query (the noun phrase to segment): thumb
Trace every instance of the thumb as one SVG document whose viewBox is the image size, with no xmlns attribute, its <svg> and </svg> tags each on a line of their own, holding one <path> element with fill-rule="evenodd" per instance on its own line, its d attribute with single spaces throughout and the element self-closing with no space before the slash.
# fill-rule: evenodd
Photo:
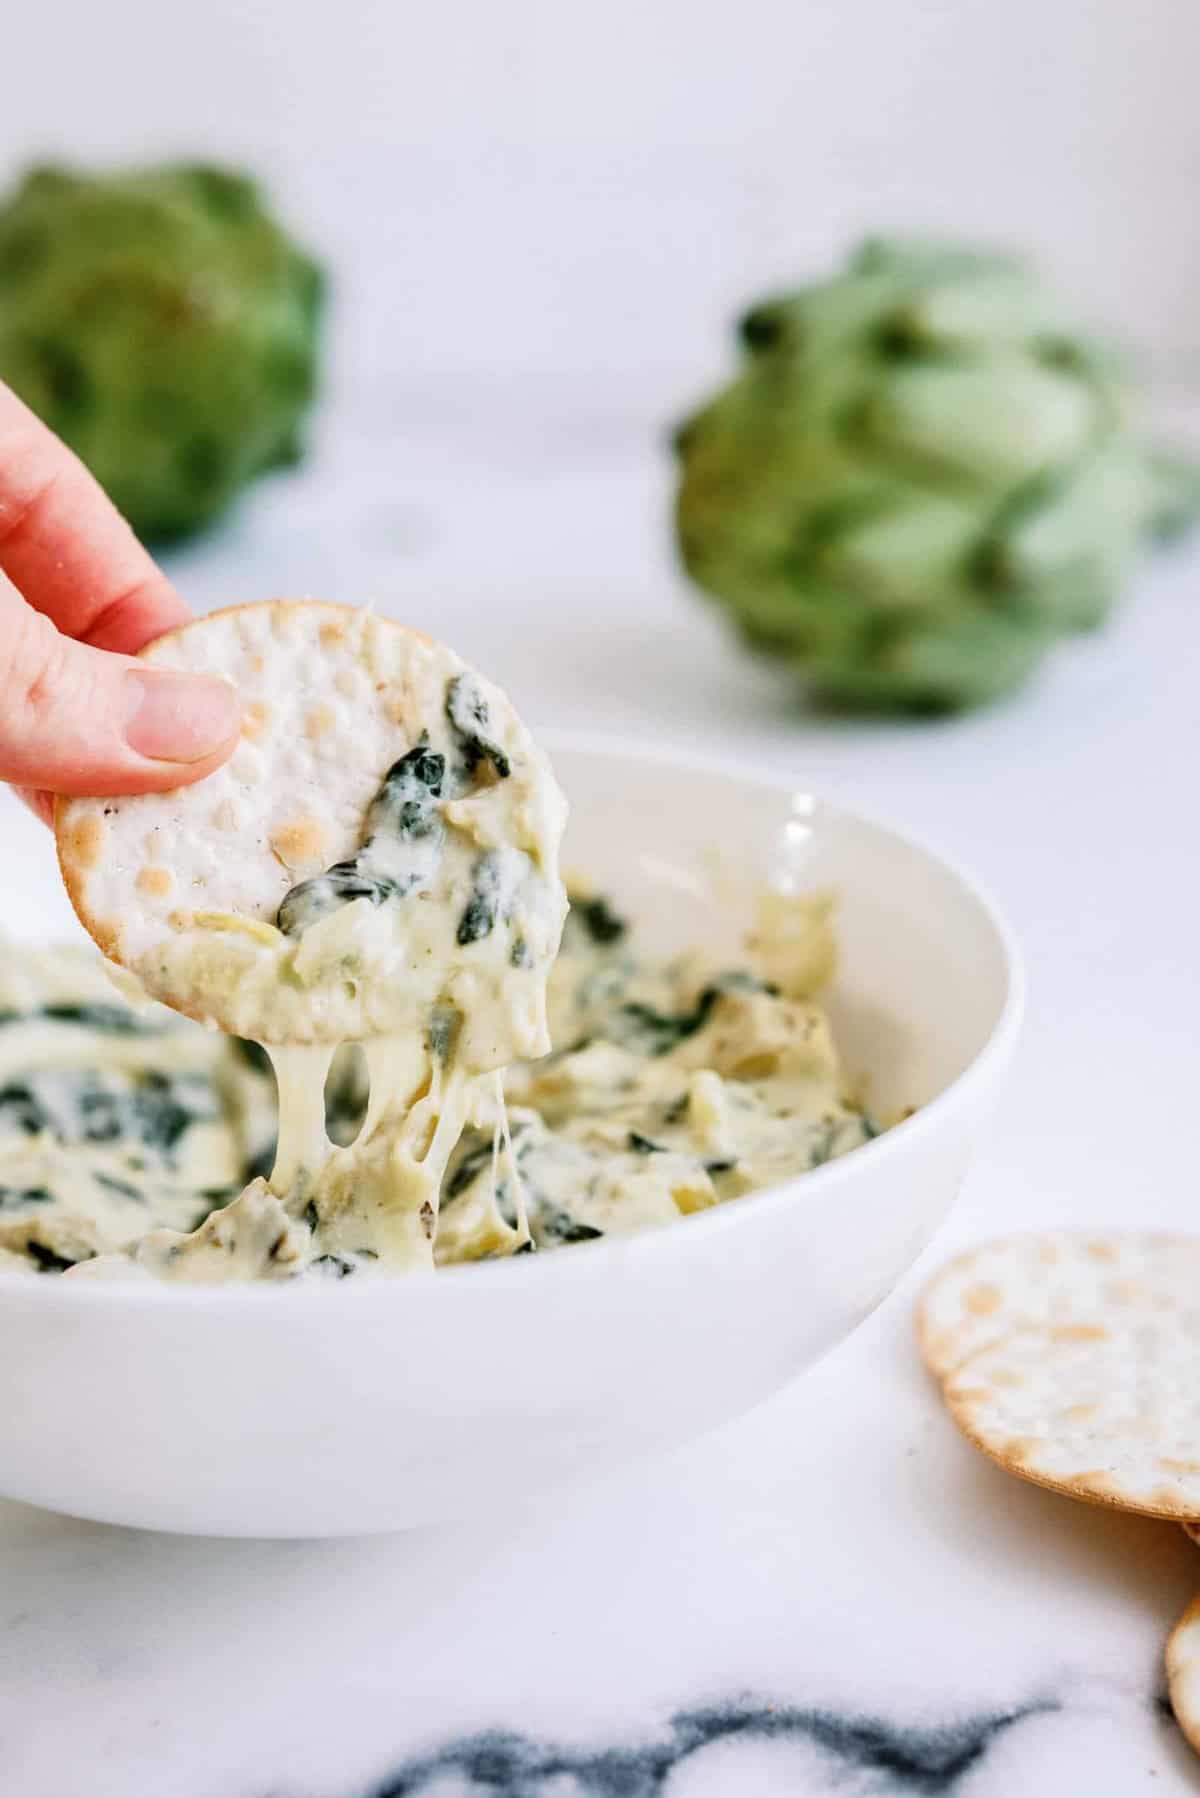
<svg viewBox="0 0 1200 1798">
<path fill-rule="evenodd" d="M 67 794 L 116 795 L 171 788 L 200 779 L 224 762 L 239 737 L 240 707 L 233 686 L 219 677 L 155 669 L 133 658 L 91 648 L 61 634 L 47 618 L 31 609 L 12 590 L 0 596 L 0 778 L 18 785 Z"/>
</svg>

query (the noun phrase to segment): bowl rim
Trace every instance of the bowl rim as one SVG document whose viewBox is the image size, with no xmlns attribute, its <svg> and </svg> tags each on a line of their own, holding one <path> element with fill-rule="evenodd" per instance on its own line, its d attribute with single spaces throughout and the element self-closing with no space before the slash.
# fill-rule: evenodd
<svg viewBox="0 0 1200 1798">
<path fill-rule="evenodd" d="M 31 1279 L 27 1272 L 0 1268 L 0 1297 L 26 1296 L 34 1302 L 108 1307 L 165 1306 L 170 1310 L 235 1306 L 362 1305 L 394 1300 L 397 1284 L 402 1294 L 501 1281 L 516 1285 L 538 1280 L 586 1277 L 599 1260 L 651 1256 L 684 1229 L 694 1243 L 698 1233 L 735 1230 L 748 1212 L 757 1218 L 782 1206 L 814 1205 L 868 1165 L 874 1166 L 932 1133 L 1007 1061 L 1019 1032 L 1025 1008 L 1026 981 L 1022 955 L 1012 928 L 986 889 L 955 860 L 922 838 L 810 789 L 802 781 L 742 756 L 717 755 L 690 745 L 590 729 L 550 728 L 533 734 L 550 755 L 575 753 L 647 763 L 703 778 L 723 778 L 782 795 L 804 793 L 820 811 L 865 828 L 935 865 L 979 911 L 999 950 L 1004 989 L 998 1013 L 985 1041 L 961 1072 L 919 1110 L 834 1161 L 697 1213 L 631 1233 L 571 1245 L 571 1253 L 467 1262 L 380 1279 L 319 1282 L 239 1282 L 186 1285 L 155 1281 Z"/>
</svg>

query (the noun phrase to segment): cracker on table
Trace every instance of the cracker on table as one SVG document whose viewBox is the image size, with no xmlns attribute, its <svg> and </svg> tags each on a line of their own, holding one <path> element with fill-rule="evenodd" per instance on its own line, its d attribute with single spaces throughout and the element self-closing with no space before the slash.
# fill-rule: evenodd
<svg viewBox="0 0 1200 1798">
<path fill-rule="evenodd" d="M 949 1375 L 943 1390 L 953 1418 L 972 1442 L 1011 1473 L 1078 1499 L 1151 1516 L 1181 1520 L 1200 1517 L 1200 1305 L 1193 1301 L 1184 1309 L 1165 1294 L 1161 1303 L 1049 1325 L 1025 1326 L 977 1352 Z"/>
<path fill-rule="evenodd" d="M 1165 1649 L 1165 1663 L 1170 1703 L 1180 1730 L 1193 1749 L 1200 1753 L 1200 1597 L 1196 1597 L 1189 1605 L 1171 1632 Z"/>
<path fill-rule="evenodd" d="M 1191 1295 L 1200 1296 L 1200 1238 L 1164 1233 L 1052 1232 L 1019 1234 L 987 1242 L 964 1253 L 940 1270 L 926 1286 L 917 1307 L 917 1336 L 924 1360 L 937 1377 L 943 1380 L 970 1357 L 1020 1327 L 1074 1323 L 1119 1315 L 1134 1309 L 1159 1310 L 1165 1304 L 1186 1308 Z"/>
</svg>

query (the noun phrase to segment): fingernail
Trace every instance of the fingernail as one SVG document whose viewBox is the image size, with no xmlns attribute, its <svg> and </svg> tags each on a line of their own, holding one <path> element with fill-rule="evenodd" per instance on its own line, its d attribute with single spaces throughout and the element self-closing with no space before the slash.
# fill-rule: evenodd
<svg viewBox="0 0 1200 1798">
<path fill-rule="evenodd" d="M 240 706 L 235 688 L 221 677 L 161 671 L 130 670 L 125 677 L 129 700 L 125 733 L 126 742 L 136 753 L 153 760 L 190 764 L 207 758 L 227 743 L 239 726 Z"/>
</svg>

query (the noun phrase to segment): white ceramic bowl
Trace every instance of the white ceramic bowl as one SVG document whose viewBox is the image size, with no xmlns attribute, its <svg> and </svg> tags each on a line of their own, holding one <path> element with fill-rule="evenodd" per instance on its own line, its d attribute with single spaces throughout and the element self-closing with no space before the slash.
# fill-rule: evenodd
<svg viewBox="0 0 1200 1798">
<path fill-rule="evenodd" d="M 830 1003 L 845 1062 L 883 1112 L 916 1104 L 917 1114 L 853 1153 L 796 1181 L 640 1236 L 398 1280 L 287 1288 L 181 1288 L 0 1277 L 0 1492 L 95 1519 L 183 1532 L 275 1536 L 378 1532 L 469 1514 L 662 1448 L 747 1410 L 856 1327 L 912 1263 L 957 1193 L 978 1127 L 1008 1063 L 1021 1011 L 1019 966 L 1009 935 L 987 903 L 949 866 L 895 834 L 779 784 L 648 754 L 566 739 L 550 746 L 573 807 L 566 866 L 585 869 L 663 946 L 731 931 L 698 875 L 715 847 L 739 875 L 838 889 L 841 969 Z"/>
</svg>

